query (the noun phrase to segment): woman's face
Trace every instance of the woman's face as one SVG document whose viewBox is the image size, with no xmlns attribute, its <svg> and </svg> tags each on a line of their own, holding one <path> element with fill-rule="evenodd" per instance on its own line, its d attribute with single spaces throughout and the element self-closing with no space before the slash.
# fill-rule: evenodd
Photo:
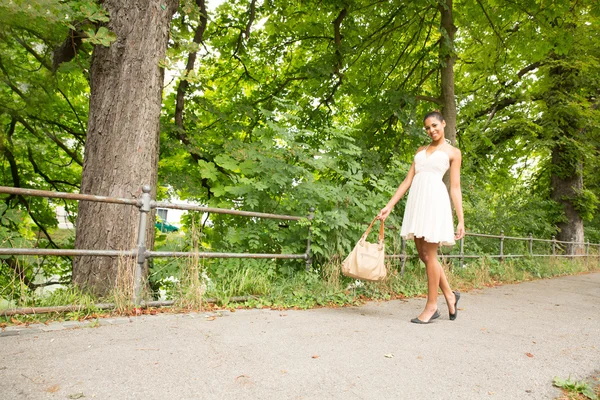
<svg viewBox="0 0 600 400">
<path fill-rule="evenodd" d="M 432 141 L 436 141 L 444 137 L 444 128 L 446 125 L 445 121 L 441 121 L 435 117 L 431 116 L 425 120 L 424 125 L 426 132 L 432 140 Z"/>
</svg>

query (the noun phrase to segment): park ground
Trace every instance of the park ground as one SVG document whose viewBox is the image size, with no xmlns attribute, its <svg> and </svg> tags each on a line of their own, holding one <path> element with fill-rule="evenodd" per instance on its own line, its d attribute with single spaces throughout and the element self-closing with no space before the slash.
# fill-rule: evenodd
<svg viewBox="0 0 600 400">
<path fill-rule="evenodd" d="M 467 291 L 461 296 L 457 321 L 449 321 L 444 301 L 439 304 L 442 317 L 427 326 L 408 322 L 422 309 L 424 298 L 368 303 L 362 306 L 305 310 L 244 309 L 178 314 L 147 315 L 134 318 L 122 317 L 82 323 L 76 322 L 7 327 L 0 334 L 0 349 L 4 356 L 0 362 L 0 386 L 3 399 L 358 399 L 555 399 L 563 395 L 552 383 L 554 378 L 578 380 L 592 379 L 600 372 L 600 272 Z"/>
</svg>

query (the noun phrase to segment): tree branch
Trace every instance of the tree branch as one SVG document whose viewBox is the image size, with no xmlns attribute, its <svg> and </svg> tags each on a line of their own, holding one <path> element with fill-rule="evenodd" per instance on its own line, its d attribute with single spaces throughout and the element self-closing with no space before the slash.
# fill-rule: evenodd
<svg viewBox="0 0 600 400">
<path fill-rule="evenodd" d="M 250 30 L 255 18 L 256 4 L 256 0 L 252 0 L 250 6 L 249 14 L 249 19 L 246 25 L 245 31 L 244 32 L 246 41 L 247 40 L 248 40 L 250 36 Z"/>
<path fill-rule="evenodd" d="M 497 100 L 502 92 L 506 89 L 513 86 L 525 75 L 543 65 L 543 62 L 535 62 L 523 68 L 517 72 L 518 79 L 506 83 L 500 88 L 496 94 L 494 103 L 485 109 L 479 111 L 474 114 L 475 119 L 479 118 L 485 115 L 490 114 L 485 125 L 487 127 L 497 112 L 512 105 L 525 100 L 524 98 L 516 97 L 505 98 L 499 101 Z M 539 98 L 535 98 L 532 100 L 539 100 Z"/>
<path fill-rule="evenodd" d="M 40 55 L 27 43 L 23 40 L 20 38 L 15 36 L 15 40 L 25 48 L 27 52 L 28 52 L 34 56 L 41 64 L 44 67 L 50 71 L 52 71 L 52 65 Z"/>
<path fill-rule="evenodd" d="M 251 0 L 248 12 L 249 18 L 244 30 L 240 29 L 240 33 L 237 41 L 236 48 L 233 53 L 233 57 L 237 55 L 245 36 L 246 41 L 250 35 L 250 30 L 255 18 L 255 12 L 256 0 Z"/>
<path fill-rule="evenodd" d="M 79 31 L 69 30 L 68 35 L 61 45 L 56 48 L 53 55 L 53 60 L 51 72 L 55 73 L 59 69 L 60 64 L 71 61 L 76 55 L 78 50 L 82 44 L 82 40 L 86 35 L 84 31 Z"/>
<path fill-rule="evenodd" d="M 23 93 L 19 88 L 14 85 L 10 79 L 10 77 L 2 62 L 2 58 L 0 56 L 0 71 L 2 71 L 4 75 L 4 80 L 7 85 L 20 97 L 27 102 L 26 96 Z"/>
<path fill-rule="evenodd" d="M 69 148 L 53 134 L 44 130 L 44 134 L 49 138 L 56 144 L 79 165 L 83 167 L 83 162 L 75 152 Z M 29 131 L 33 134 L 39 137 L 39 135 L 31 125 L 20 116 L 14 116 L 15 119 Z"/>
<path fill-rule="evenodd" d="M 439 105 L 442 105 L 443 103 L 441 99 L 437 97 L 426 96 L 422 95 L 419 95 L 415 96 L 415 98 L 416 100 L 432 102 Z"/>
<path fill-rule="evenodd" d="M 494 32 L 498 37 L 503 44 L 504 41 L 502 37 L 497 30 L 494 24 L 486 10 L 481 2 L 481 0 L 476 0 L 482 10 L 488 21 L 489 22 L 491 27 Z"/>
<path fill-rule="evenodd" d="M 184 78 L 180 80 L 177 90 L 176 98 L 175 117 L 175 121 L 176 125 L 179 129 L 184 130 L 183 119 L 183 115 L 185 104 L 185 94 L 189 86 L 187 76 L 194 68 L 197 57 L 197 51 L 189 53 L 184 74 Z M 203 41 L 203 35 L 207 26 L 207 12 L 205 2 L 205 0 L 196 0 L 196 4 L 200 9 L 200 19 L 198 27 L 197 27 L 192 41 L 197 44 L 201 44 Z"/>
<path fill-rule="evenodd" d="M 14 155 L 9 147 L 10 145 L 12 148 L 11 134 L 7 139 L 9 143 L 9 146 L 5 146 L 3 144 L 3 152 L 5 156 L 9 163 L 14 187 L 19 188 L 21 187 L 21 184 L 18 167 Z M 45 235 L 50 243 L 54 248 L 58 248 L 58 247 L 51 238 L 45 227 L 39 222 L 35 216 L 32 211 L 29 203 L 25 197 L 21 195 L 17 195 L 18 201 L 24 206 L 32 220 Z M 14 118 L 11 122 L 12 133 L 14 133 Z"/>
<path fill-rule="evenodd" d="M 76 118 L 78 122 L 81 129 L 81 132 L 85 133 L 87 131 L 80 118 L 77 112 L 72 104 L 64 92 L 57 86 L 57 89 L 59 92 L 67 102 Z M 74 132 L 68 131 L 71 133 L 75 136 Z"/>
</svg>

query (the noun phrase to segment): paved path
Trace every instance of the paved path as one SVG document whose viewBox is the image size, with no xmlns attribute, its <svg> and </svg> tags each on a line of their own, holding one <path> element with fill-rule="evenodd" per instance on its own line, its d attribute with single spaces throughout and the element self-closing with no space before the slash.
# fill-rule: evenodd
<svg viewBox="0 0 600 400">
<path fill-rule="evenodd" d="M 422 308 L 424 300 L 375 302 L 359 307 L 302 311 L 242 310 L 234 312 L 147 316 L 130 320 L 126 318 L 104 321 L 102 326 L 76 329 L 64 329 L 64 325 L 49 325 L 46 333 L 34 327 L 24 331 L 8 328 L 0 337 L 0 399 L 287 399 L 552 399 L 561 393 L 551 384 L 553 376 L 584 378 L 600 370 L 600 272 L 472 291 L 462 295 L 457 321 L 449 321 L 446 312 L 431 325 L 416 325 L 409 322 Z"/>
</svg>

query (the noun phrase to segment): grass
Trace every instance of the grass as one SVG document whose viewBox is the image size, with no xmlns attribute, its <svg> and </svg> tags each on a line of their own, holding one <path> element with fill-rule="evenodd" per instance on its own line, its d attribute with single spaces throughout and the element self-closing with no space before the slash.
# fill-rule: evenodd
<svg viewBox="0 0 600 400">
<path fill-rule="evenodd" d="M 120 256 L 117 262 L 117 276 L 109 298 L 111 302 L 115 304 L 115 309 L 118 314 L 123 314 L 130 313 L 135 306 L 132 301 L 134 297 L 134 290 L 135 272 L 137 265 L 136 258 Z"/>
<path fill-rule="evenodd" d="M 588 382 L 588 380 L 579 380 L 581 381 L 572 380 L 571 377 L 564 379 L 557 377 L 553 378 L 553 384 L 554 386 L 562 389 L 563 395 L 557 399 L 560 400 L 596 400 L 600 399 L 600 378 L 595 374 L 590 379 L 593 383 Z"/>
<path fill-rule="evenodd" d="M 333 307 L 357 304 L 369 300 L 380 300 L 424 296 L 427 291 L 427 280 L 423 264 L 415 262 L 407 262 L 404 275 L 400 274 L 398 264 L 391 260 L 388 266 L 389 272 L 386 281 L 376 283 L 356 281 L 341 275 L 341 258 L 334 258 L 329 262 L 310 272 L 299 270 L 286 271 L 274 260 L 213 260 L 212 264 L 206 266 L 203 260 L 191 257 L 182 262 L 173 293 L 175 304 L 174 310 L 201 310 L 205 305 L 205 298 L 217 299 L 217 307 L 239 307 L 308 308 L 327 306 Z M 446 262 L 442 263 L 452 287 L 464 291 L 472 289 L 600 270 L 596 259 L 582 260 L 528 258 L 501 262 L 483 257 L 460 268 Z M 20 306 L 42 306 L 76 304 L 81 305 L 81 310 L 61 315 L 56 314 L 28 316 L 0 317 L 0 324 L 66 319 L 82 319 L 104 315 L 146 312 L 135 308 L 132 302 L 135 259 L 124 258 L 119 261 L 119 271 L 114 290 L 109 299 L 97 299 L 76 289 L 64 289 L 56 291 L 48 298 L 38 299 L 29 297 L 21 285 L 16 285 L 12 298 Z M 115 311 L 102 311 L 95 309 L 94 304 L 102 300 L 115 303 Z M 247 301 L 233 305 L 231 298 L 243 295 Z"/>
</svg>

